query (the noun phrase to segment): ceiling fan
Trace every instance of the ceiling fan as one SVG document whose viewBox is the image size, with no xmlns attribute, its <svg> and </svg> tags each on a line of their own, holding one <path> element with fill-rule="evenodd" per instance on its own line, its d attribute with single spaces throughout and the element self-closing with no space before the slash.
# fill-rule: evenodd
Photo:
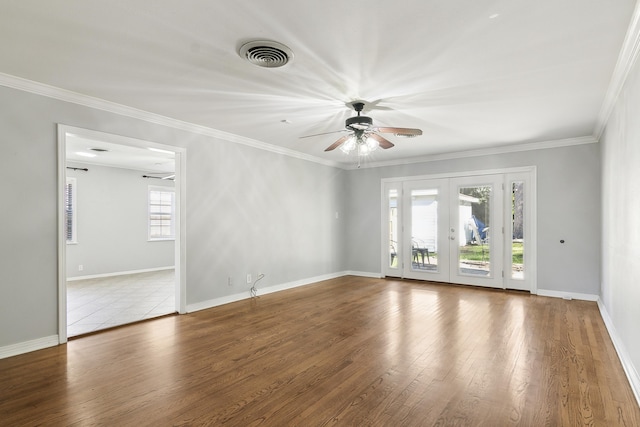
<svg viewBox="0 0 640 427">
<path fill-rule="evenodd" d="M 324 151 L 331 151 L 339 147 L 343 152 L 348 153 L 357 149 L 358 156 L 367 155 L 372 151 L 379 147 L 386 149 L 393 147 L 395 145 L 379 134 L 382 133 L 390 133 L 402 137 L 414 137 L 422 134 L 422 130 L 410 128 L 388 127 L 374 127 L 372 117 L 360 115 L 366 103 L 360 101 L 356 101 L 350 104 L 357 113 L 357 116 L 347 118 L 345 122 L 345 130 L 336 131 L 304 136 L 299 138 L 305 138 L 341 132 L 350 132 L 350 134 L 343 136 L 327 147 Z"/>
</svg>

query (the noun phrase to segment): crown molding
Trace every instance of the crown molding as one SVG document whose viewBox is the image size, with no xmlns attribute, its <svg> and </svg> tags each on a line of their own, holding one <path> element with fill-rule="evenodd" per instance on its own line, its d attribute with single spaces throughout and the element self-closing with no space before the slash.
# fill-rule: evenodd
<svg viewBox="0 0 640 427">
<path fill-rule="evenodd" d="M 342 168 L 340 163 L 323 159 L 293 150 L 245 137 L 211 128 L 179 120 L 90 96 L 44 84 L 8 74 L 0 73 L 0 86 L 3 86 L 39 95 L 96 109 L 176 129 L 244 145 L 282 155 L 328 166 Z"/>
<path fill-rule="evenodd" d="M 378 162 L 374 162 L 363 165 L 359 168 L 353 164 L 343 168 L 351 170 L 403 165 L 464 158 L 491 155 L 504 154 L 563 147 L 595 143 L 599 142 L 595 137 L 591 136 L 580 137 L 519 144 L 515 144 L 455 152 L 443 153 L 425 156 Z"/>
<path fill-rule="evenodd" d="M 593 134 L 595 138 L 599 141 L 626 81 L 631 70 L 635 64 L 640 52 L 640 2 L 637 2 L 624 40 L 618 58 L 604 101 L 601 107 Z"/>
<path fill-rule="evenodd" d="M 104 111 L 176 129 L 244 145 L 294 158 L 345 170 L 353 170 L 358 168 L 354 164 L 327 160 L 286 148 L 230 133 L 164 116 L 94 97 L 63 89 L 11 75 L 0 73 L 0 85 L 19 90 Z M 402 159 L 368 163 L 361 166 L 361 169 L 401 165 L 480 156 L 510 153 L 585 144 L 598 142 L 598 138 L 591 136 L 520 144 L 516 144 L 456 152 L 445 153 Z M 638 15 L 634 13 L 634 22 L 640 30 Z M 636 42 L 634 55 L 637 55 L 638 46 Z"/>
</svg>

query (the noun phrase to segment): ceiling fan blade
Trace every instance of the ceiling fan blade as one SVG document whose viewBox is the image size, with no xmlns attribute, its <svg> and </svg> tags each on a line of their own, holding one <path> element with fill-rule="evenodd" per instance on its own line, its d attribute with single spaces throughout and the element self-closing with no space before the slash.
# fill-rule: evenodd
<svg viewBox="0 0 640 427">
<path fill-rule="evenodd" d="M 385 138 L 377 134 L 373 133 L 372 133 L 368 135 L 368 136 L 376 140 L 381 148 L 386 149 L 390 148 L 394 146 L 394 144 L 389 141 Z"/>
<path fill-rule="evenodd" d="M 312 137 L 325 135 L 343 132 L 345 132 L 348 130 L 344 129 L 343 130 L 333 131 L 315 134 L 310 135 L 300 136 L 299 139 Z"/>
<path fill-rule="evenodd" d="M 349 139 L 352 135 L 346 135 L 340 138 L 331 145 L 324 150 L 325 151 L 331 151 L 333 150 L 342 144 Z"/>
<path fill-rule="evenodd" d="M 389 127 L 382 127 L 374 129 L 374 131 L 382 133 L 390 133 L 404 135 L 422 135 L 422 130 L 420 129 L 407 128 Z"/>
</svg>

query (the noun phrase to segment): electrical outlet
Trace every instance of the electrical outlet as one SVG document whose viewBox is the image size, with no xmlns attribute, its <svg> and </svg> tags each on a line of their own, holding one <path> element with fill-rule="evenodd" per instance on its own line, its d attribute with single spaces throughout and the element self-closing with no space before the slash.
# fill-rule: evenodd
<svg viewBox="0 0 640 427">
<path fill-rule="evenodd" d="M 248 273 L 247 276 L 247 284 L 251 284 L 252 282 L 252 277 L 251 273 Z"/>
<path fill-rule="evenodd" d="M 78 265 L 78 271 L 83 271 L 83 265 Z"/>
</svg>

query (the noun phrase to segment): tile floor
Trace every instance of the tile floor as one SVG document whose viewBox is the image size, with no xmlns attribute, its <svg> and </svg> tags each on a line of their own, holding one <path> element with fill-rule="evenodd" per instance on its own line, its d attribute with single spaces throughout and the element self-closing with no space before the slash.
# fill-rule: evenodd
<svg viewBox="0 0 640 427">
<path fill-rule="evenodd" d="M 111 327 L 169 314 L 175 312 L 175 271 L 171 269 L 161 271 L 73 281 L 67 281 L 67 335 L 71 337 Z"/>
</svg>

